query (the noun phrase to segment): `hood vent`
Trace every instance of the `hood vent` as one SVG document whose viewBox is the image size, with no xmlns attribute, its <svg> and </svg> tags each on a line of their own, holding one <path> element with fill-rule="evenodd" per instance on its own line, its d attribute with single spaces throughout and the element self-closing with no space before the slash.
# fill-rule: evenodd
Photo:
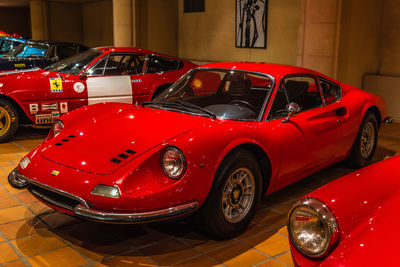
<svg viewBox="0 0 400 267">
<path fill-rule="evenodd" d="M 119 158 L 112 158 L 110 161 L 116 164 L 118 164 L 122 162 L 122 160 L 128 159 L 129 157 L 130 156 L 126 154 L 128 154 L 132 155 L 136 153 L 137 152 L 129 149 L 126 149 L 124 153 L 120 153 L 117 157 Z"/>
</svg>

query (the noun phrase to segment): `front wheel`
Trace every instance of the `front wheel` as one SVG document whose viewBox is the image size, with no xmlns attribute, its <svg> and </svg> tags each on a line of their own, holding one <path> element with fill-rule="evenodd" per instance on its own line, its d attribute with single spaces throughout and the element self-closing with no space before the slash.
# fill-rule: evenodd
<svg viewBox="0 0 400 267">
<path fill-rule="evenodd" d="M 257 205 L 261 192 L 261 172 L 258 164 L 253 154 L 246 150 L 238 150 L 227 157 L 222 163 L 217 173 L 210 192 L 207 199 L 196 215 L 196 224 L 207 235 L 213 238 L 221 240 L 232 238 L 243 232 L 254 217 Z"/>
<path fill-rule="evenodd" d="M 19 122 L 19 119 L 17 111 L 14 106 L 7 101 L 6 100 L 0 99 L 0 143 L 4 142 L 8 140 L 14 135 L 17 130 Z"/>
<path fill-rule="evenodd" d="M 351 165 L 356 168 L 360 168 L 364 166 L 369 163 L 372 159 L 374 155 L 377 143 L 378 129 L 378 125 L 377 121 L 375 117 L 371 112 L 367 112 L 362 121 L 357 138 L 353 146 L 352 150 L 348 159 Z"/>
</svg>

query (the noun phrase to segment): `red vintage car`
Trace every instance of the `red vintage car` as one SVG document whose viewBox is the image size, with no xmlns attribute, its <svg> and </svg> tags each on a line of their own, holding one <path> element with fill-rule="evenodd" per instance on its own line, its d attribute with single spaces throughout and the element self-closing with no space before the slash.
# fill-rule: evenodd
<svg viewBox="0 0 400 267">
<path fill-rule="evenodd" d="M 230 238 L 242 232 L 253 218 L 258 201 L 261 197 L 334 163 L 348 158 L 354 165 L 361 166 L 369 162 L 374 154 L 379 126 L 387 115 L 384 101 L 379 97 L 331 79 L 319 73 L 304 68 L 262 63 L 216 63 L 193 69 L 152 101 L 142 105 L 120 104 L 113 103 L 92 105 L 68 113 L 55 122 L 46 140 L 36 149 L 23 158 L 19 165 L 8 177 L 10 184 L 16 187 L 27 187 L 31 193 L 56 210 L 88 219 L 116 223 L 141 223 L 174 218 L 193 213 L 197 224 L 209 235 L 218 239 Z"/>
<path fill-rule="evenodd" d="M 20 124 L 51 124 L 63 114 L 80 107 L 96 103 L 107 102 L 116 102 L 131 103 L 149 101 L 167 88 L 189 70 L 197 66 L 194 64 L 146 50 L 131 48 L 121 48 L 103 47 L 86 51 L 53 64 L 43 69 L 35 69 L 5 72 L 0 73 L 0 142 L 5 141 L 14 135 Z M 67 48 L 57 53 L 67 52 Z"/>
<path fill-rule="evenodd" d="M 292 255 L 296 266 L 392 266 L 397 265 L 398 259 L 398 236 L 392 227 L 399 218 L 398 210 L 400 198 L 399 192 L 400 184 L 400 177 L 397 171 L 400 163 L 400 156 L 396 156 L 354 172 L 316 190 L 296 202 L 290 213 L 288 225 Z"/>
</svg>

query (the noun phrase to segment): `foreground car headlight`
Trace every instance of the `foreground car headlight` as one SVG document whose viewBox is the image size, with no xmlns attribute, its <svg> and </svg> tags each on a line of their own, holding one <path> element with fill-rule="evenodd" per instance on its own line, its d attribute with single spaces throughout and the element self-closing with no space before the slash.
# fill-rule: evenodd
<svg viewBox="0 0 400 267">
<path fill-rule="evenodd" d="M 339 231 L 336 219 L 327 206 L 322 202 L 313 198 L 303 198 L 296 202 L 289 214 L 288 231 L 293 244 L 300 252 L 306 256 L 315 258 L 316 257 L 324 257 L 331 251 L 339 239 Z"/>
<path fill-rule="evenodd" d="M 55 137 L 63 130 L 64 126 L 63 122 L 61 120 L 57 120 L 57 122 L 56 120 L 52 126 L 52 133 L 53 137 Z"/>
<path fill-rule="evenodd" d="M 162 155 L 161 163 L 163 170 L 167 176 L 168 176 L 173 179 L 179 179 L 184 174 L 186 167 L 186 161 L 182 151 L 175 147 L 167 147 L 164 151 Z"/>
<path fill-rule="evenodd" d="M 98 184 L 92 191 L 91 194 L 99 196 L 114 198 L 120 198 L 121 195 L 120 192 L 119 188 L 116 186 L 111 186 Z"/>
</svg>

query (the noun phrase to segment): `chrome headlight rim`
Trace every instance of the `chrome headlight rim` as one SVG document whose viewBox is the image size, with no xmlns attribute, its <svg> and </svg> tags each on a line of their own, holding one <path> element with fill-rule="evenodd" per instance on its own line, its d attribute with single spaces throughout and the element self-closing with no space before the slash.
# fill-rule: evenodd
<svg viewBox="0 0 400 267">
<path fill-rule="evenodd" d="M 183 152 L 178 147 L 174 146 L 168 146 L 164 148 L 164 149 L 161 156 L 161 166 L 164 173 L 170 178 L 176 180 L 178 180 L 182 178 L 186 171 L 187 166 L 187 162 Z M 175 176 L 170 175 L 168 171 L 165 169 L 164 162 L 164 158 L 165 154 L 170 150 L 172 150 L 177 151 L 183 163 L 183 165 L 181 173 L 179 175 Z"/>
<path fill-rule="evenodd" d="M 332 212 L 325 203 L 315 198 L 309 197 L 308 197 L 297 200 L 291 209 L 288 216 L 288 224 L 287 222 L 288 232 L 292 243 L 300 253 L 307 257 L 312 258 L 321 258 L 325 257 L 330 254 L 339 240 L 339 227 L 336 218 Z M 297 243 L 292 233 L 291 225 L 291 221 L 293 213 L 302 207 L 307 208 L 316 212 L 319 219 L 323 224 L 325 229 L 328 233 L 328 239 L 324 248 L 324 249 L 317 253 L 311 253 L 305 250 L 301 245 Z"/>
<path fill-rule="evenodd" d="M 62 120 L 56 120 L 53 124 L 51 128 L 51 132 L 53 137 L 56 137 L 64 128 L 64 124 Z M 61 131 L 60 131 L 57 133 L 54 132 L 54 129 L 56 124 L 60 124 L 62 127 Z"/>
</svg>

